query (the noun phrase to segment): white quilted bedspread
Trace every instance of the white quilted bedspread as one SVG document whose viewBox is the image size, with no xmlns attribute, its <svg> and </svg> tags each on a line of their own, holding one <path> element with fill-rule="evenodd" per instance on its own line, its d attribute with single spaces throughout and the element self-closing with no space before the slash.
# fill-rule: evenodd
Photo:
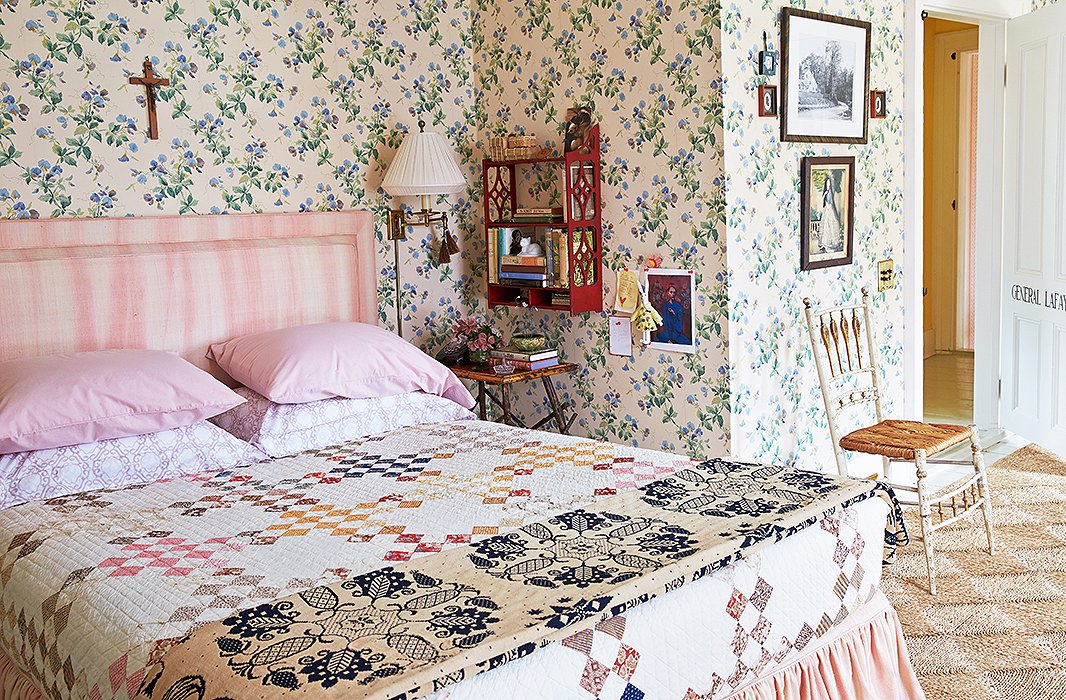
<svg viewBox="0 0 1066 700">
<path fill-rule="evenodd" d="M 0 648 L 50 698 L 129 698 L 135 694 L 147 665 L 180 636 L 228 613 L 410 558 L 469 543 L 647 483 L 687 465 L 689 460 L 674 455 L 470 421 L 417 426 L 251 467 L 30 503 L 0 511 Z M 435 695 L 433 700 L 487 698 L 574 698 L 612 700 L 719 698 L 804 647 L 867 599 L 878 583 L 886 504 L 876 497 L 846 509 L 750 558 L 529 656 L 467 680 Z"/>
</svg>

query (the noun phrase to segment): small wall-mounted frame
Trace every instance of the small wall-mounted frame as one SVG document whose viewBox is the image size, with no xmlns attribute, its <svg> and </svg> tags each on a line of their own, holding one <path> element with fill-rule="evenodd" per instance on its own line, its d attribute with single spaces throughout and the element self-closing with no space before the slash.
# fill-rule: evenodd
<svg viewBox="0 0 1066 700">
<path fill-rule="evenodd" d="M 883 119 L 887 117 L 887 93 L 883 90 L 874 90 L 870 92 L 870 118 Z"/>
<path fill-rule="evenodd" d="M 759 62 L 759 74 L 765 76 L 776 76 L 778 68 L 778 51 L 764 50 L 759 52 L 758 56 Z"/>
<path fill-rule="evenodd" d="M 759 104 L 758 113 L 760 117 L 773 117 L 778 116 L 778 97 L 777 86 L 764 84 L 758 87 L 758 98 Z"/>
</svg>

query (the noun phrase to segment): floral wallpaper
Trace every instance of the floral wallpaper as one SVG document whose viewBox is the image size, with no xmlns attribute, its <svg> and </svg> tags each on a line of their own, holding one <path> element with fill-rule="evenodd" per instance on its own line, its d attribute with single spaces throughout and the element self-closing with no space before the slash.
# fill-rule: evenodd
<svg viewBox="0 0 1066 700">
<path fill-rule="evenodd" d="M 452 201 L 460 234 L 471 237 L 479 193 L 474 157 L 479 105 L 473 90 L 471 53 L 476 37 L 465 2 L 434 0 L 337 2 L 241 0 L 17 0 L 0 5 L 0 215 L 7 217 L 114 216 L 370 208 L 381 214 L 392 202 L 378 189 L 381 178 L 406 129 L 413 128 L 420 113 L 433 128 L 449 135 L 471 172 L 471 190 Z M 479 293 L 463 265 L 438 266 L 425 229 L 416 229 L 403 255 L 404 293 L 413 325 L 422 331 L 442 314 L 456 314 Z M 145 56 L 171 85 L 158 89 L 160 139 L 147 140 L 144 88 L 127 83 L 129 75 L 140 75 Z M 381 242 L 381 322 L 393 323 L 393 273 L 386 243 Z"/>
<path fill-rule="evenodd" d="M 726 244 L 729 275 L 729 344 L 732 400 L 731 451 L 735 456 L 822 470 L 836 469 L 803 311 L 802 298 L 810 296 L 820 307 L 859 301 L 861 286 L 871 287 L 888 416 L 902 399 L 903 305 L 900 289 L 876 294 L 876 263 L 889 258 L 901 262 L 905 240 L 903 224 L 903 3 L 887 3 L 876 0 L 811 0 L 794 6 L 872 22 L 871 88 L 888 90 L 888 119 L 870 121 L 868 145 L 781 143 L 778 119 L 757 117 L 756 85 L 766 80 L 757 75 L 757 55 L 767 31 L 772 47 L 779 49 L 779 5 L 732 1 L 722 8 L 722 29 L 725 105 L 725 153 L 727 213 Z M 856 156 L 854 264 L 802 273 L 799 266 L 800 159 L 806 156 L 852 155 Z"/>
<path fill-rule="evenodd" d="M 873 84 L 889 91 L 890 119 L 872 123 L 869 146 L 780 145 L 777 120 L 755 117 L 755 57 L 765 30 L 776 44 L 778 5 L 760 0 L 336 0 L 332 2 L 243 0 L 15 0 L 0 8 L 0 216 L 111 216 L 369 208 L 380 214 L 393 203 L 378 187 L 386 165 L 418 115 L 449 136 L 471 178 L 466 192 L 447 200 L 463 253 L 440 266 L 428 230 L 416 228 L 401 254 L 406 336 L 434 350 L 458 315 L 487 315 L 509 330 L 534 326 L 549 334 L 582 369 L 558 384 L 579 407 L 575 433 L 702 456 L 725 454 L 820 467 L 832 464 L 825 422 L 799 309 L 806 293 L 830 303 L 855 298 L 862 283 L 872 283 L 875 260 L 902 256 L 902 7 L 871 0 L 813 0 L 805 6 L 874 22 Z M 558 148 L 565 110 L 575 104 L 590 107 L 602 128 L 605 307 L 613 300 L 614 271 L 659 254 L 667 266 L 696 270 L 696 355 L 637 349 L 629 358 L 608 355 L 606 315 L 486 309 L 480 201 L 480 162 L 487 137 L 519 130 Z M 855 265 L 812 273 L 798 271 L 798 167 L 801 154 L 854 154 L 859 158 Z M 891 392 L 898 385 L 903 317 L 898 293 L 876 296 L 882 355 Z M 158 91 L 161 139 L 147 141 L 143 88 L 127 84 L 147 55 L 171 85 Z M 394 298 L 390 247 L 381 239 L 379 293 L 382 324 L 391 326 Z M 530 173 L 525 185 L 529 204 L 558 201 L 553 175 Z M 534 388 L 518 405 L 531 419 L 544 413 Z"/>
<path fill-rule="evenodd" d="M 605 295 L 608 306 L 614 300 L 615 270 L 638 267 L 648 255 L 662 255 L 665 267 L 689 268 L 697 271 L 696 323 L 698 352 L 693 355 L 639 349 L 629 358 L 608 355 L 606 313 L 566 317 L 554 312 L 498 312 L 504 323 L 534 325 L 558 341 L 567 358 L 583 366 L 571 392 L 582 407 L 578 430 L 598 438 L 699 455 L 728 453 L 729 417 L 724 220 L 719 0 L 573 0 L 564 4 L 550 0 L 480 0 L 478 14 L 488 40 L 477 60 L 489 136 L 517 131 L 538 136 L 540 140 L 561 150 L 562 125 L 567 107 L 584 106 L 592 110 L 602 135 Z M 519 203 L 546 203 L 557 199 L 554 174 L 528 172 L 527 190 Z"/>
</svg>

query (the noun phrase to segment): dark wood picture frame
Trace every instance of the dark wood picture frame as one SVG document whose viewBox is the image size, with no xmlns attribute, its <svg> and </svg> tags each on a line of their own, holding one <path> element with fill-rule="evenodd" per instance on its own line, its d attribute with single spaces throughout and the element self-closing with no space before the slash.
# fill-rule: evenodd
<svg viewBox="0 0 1066 700">
<path fill-rule="evenodd" d="M 875 119 L 883 119 L 887 118 L 887 93 L 883 90 L 872 90 L 870 93 L 870 118 Z"/>
<path fill-rule="evenodd" d="M 834 157 L 803 157 L 801 164 L 801 220 L 800 227 L 801 269 L 805 271 L 837 266 L 849 265 L 853 262 L 854 252 L 854 187 L 856 160 L 854 156 Z M 840 179 L 841 194 L 846 197 L 846 201 L 836 207 L 835 217 L 842 218 L 844 249 L 837 254 L 821 249 L 815 249 L 812 245 L 812 217 L 814 213 L 811 200 L 815 196 L 814 171 L 820 169 L 838 169 L 847 167 L 847 176 Z M 825 226 L 825 206 L 819 212 L 818 224 Z M 819 166 L 831 166 L 831 168 L 819 168 Z"/>
<path fill-rule="evenodd" d="M 781 61 L 780 65 L 781 83 L 779 110 L 781 117 L 781 142 L 841 143 L 864 144 L 868 142 L 869 124 L 869 113 L 866 103 L 870 82 L 870 62 L 872 39 L 872 26 L 870 22 L 786 7 L 781 10 Z M 824 135 L 799 132 L 789 121 L 789 94 L 791 81 L 800 77 L 791 74 L 790 67 L 791 40 L 794 38 L 791 23 L 794 18 L 804 19 L 857 28 L 865 30 L 865 50 L 863 70 L 863 83 L 853 96 L 855 103 L 851 106 L 852 114 L 862 114 L 862 134 L 854 136 Z"/>
<path fill-rule="evenodd" d="M 779 112 L 777 87 L 775 85 L 763 84 L 758 87 L 758 113 L 760 117 L 773 117 L 778 116 Z"/>
</svg>

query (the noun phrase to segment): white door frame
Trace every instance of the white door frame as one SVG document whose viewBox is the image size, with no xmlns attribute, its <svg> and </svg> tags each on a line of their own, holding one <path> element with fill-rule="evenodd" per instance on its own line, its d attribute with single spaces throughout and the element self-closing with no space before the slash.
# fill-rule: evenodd
<svg viewBox="0 0 1066 700">
<path fill-rule="evenodd" d="M 976 289 L 976 315 L 974 399 L 975 422 L 983 429 L 999 429 L 999 383 L 1003 216 L 1002 207 L 1003 179 L 1003 135 L 1006 20 L 1030 11 L 1030 0 L 906 0 L 904 132 L 905 176 L 903 294 L 906 323 L 904 334 L 904 411 L 907 418 L 922 419 L 924 399 L 923 382 L 923 204 L 924 180 L 923 128 L 924 118 L 924 41 L 923 10 L 933 16 L 975 24 L 979 27 L 978 166 L 976 278 L 983 281 Z"/>
</svg>

